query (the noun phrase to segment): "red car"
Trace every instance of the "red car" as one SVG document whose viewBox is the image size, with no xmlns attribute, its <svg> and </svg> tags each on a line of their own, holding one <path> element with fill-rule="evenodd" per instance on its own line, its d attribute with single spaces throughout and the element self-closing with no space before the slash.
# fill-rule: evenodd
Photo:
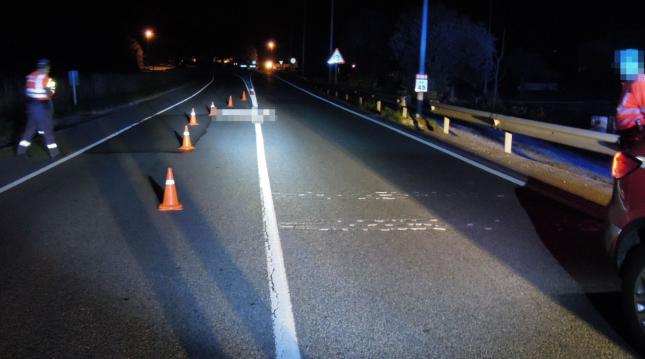
<svg viewBox="0 0 645 359">
<path fill-rule="evenodd" d="M 606 238 L 606 244 L 610 254 L 615 257 L 622 278 L 623 300 L 629 324 L 636 343 L 645 351 L 645 141 L 641 141 L 629 150 L 617 153 L 614 157 L 612 169 L 612 174 L 615 179 L 612 200 L 609 207 L 609 225 Z"/>
</svg>

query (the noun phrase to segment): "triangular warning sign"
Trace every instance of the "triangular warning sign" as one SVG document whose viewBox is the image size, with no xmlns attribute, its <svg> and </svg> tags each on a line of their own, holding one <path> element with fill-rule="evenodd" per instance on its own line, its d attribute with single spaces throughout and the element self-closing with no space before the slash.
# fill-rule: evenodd
<svg viewBox="0 0 645 359">
<path fill-rule="evenodd" d="M 336 48 L 331 56 L 327 62 L 331 65 L 332 64 L 345 64 L 345 61 L 342 56 L 338 48 Z"/>
</svg>

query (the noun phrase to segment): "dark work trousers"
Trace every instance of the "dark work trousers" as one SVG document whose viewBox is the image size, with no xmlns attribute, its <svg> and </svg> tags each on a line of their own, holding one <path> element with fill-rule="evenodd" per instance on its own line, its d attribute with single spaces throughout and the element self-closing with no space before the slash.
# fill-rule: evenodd
<svg viewBox="0 0 645 359">
<path fill-rule="evenodd" d="M 645 127 L 638 125 L 630 128 L 626 130 L 622 130 L 618 131 L 620 138 L 620 146 L 623 151 L 629 150 L 635 145 L 641 141 L 645 138 Z"/>
<path fill-rule="evenodd" d="M 17 153 L 21 155 L 26 153 L 27 149 L 31 144 L 31 141 L 36 132 L 43 134 L 49 152 L 52 157 L 55 157 L 59 153 L 57 144 L 55 143 L 53 124 L 51 105 L 50 101 L 27 100 L 27 124 L 23 135 L 19 144 Z"/>
</svg>

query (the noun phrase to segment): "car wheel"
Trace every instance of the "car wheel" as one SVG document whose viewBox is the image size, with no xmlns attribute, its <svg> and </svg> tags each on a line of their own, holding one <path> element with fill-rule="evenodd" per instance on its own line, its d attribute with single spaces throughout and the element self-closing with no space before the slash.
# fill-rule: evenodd
<svg viewBox="0 0 645 359">
<path fill-rule="evenodd" d="M 640 245 L 629 253 L 623 268 L 623 299 L 630 328 L 636 344 L 640 346 L 640 350 L 645 350 L 645 245 Z"/>
</svg>

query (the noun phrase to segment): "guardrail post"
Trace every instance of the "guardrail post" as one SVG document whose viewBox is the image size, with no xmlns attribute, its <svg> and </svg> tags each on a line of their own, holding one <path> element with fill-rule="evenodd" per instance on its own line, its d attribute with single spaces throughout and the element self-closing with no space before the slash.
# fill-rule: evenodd
<svg viewBox="0 0 645 359">
<path fill-rule="evenodd" d="M 336 89 L 335 93 L 335 97 L 338 97 L 338 92 Z"/>
<path fill-rule="evenodd" d="M 363 104 L 363 99 L 360 95 L 359 97 L 359 106 L 362 106 Z"/>
<path fill-rule="evenodd" d="M 377 100 L 376 105 L 376 109 L 378 113 L 381 113 L 382 108 L 382 104 L 380 100 Z"/>
<path fill-rule="evenodd" d="M 330 89 L 327 89 L 326 92 L 327 95 L 330 95 Z"/>
<path fill-rule="evenodd" d="M 448 117 L 444 117 L 443 133 L 445 134 L 449 134 L 450 132 L 450 119 Z"/>
<path fill-rule="evenodd" d="M 505 132 L 505 134 L 504 149 L 505 153 L 511 154 L 512 152 L 512 142 L 513 134 L 509 132 Z"/>
<path fill-rule="evenodd" d="M 408 117 L 408 110 L 406 106 L 403 106 L 402 109 L 402 117 L 403 119 L 407 119 Z"/>
<path fill-rule="evenodd" d="M 349 102 L 349 95 L 347 92 L 345 95 L 345 101 L 348 102 Z"/>
</svg>

